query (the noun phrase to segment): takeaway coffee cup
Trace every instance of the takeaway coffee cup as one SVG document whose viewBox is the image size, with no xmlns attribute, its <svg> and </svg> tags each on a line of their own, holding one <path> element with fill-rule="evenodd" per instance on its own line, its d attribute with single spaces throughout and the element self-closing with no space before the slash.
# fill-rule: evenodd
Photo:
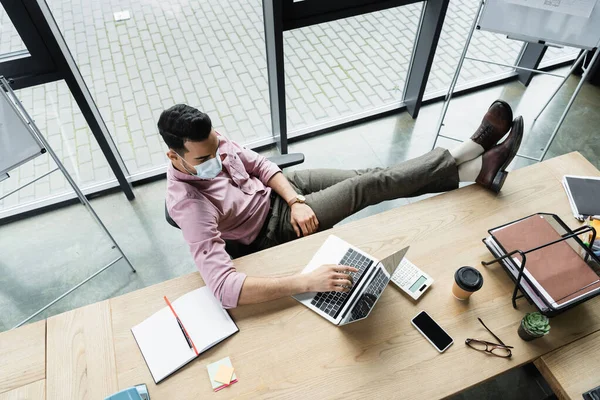
<svg viewBox="0 0 600 400">
<path fill-rule="evenodd" d="M 452 292 L 455 298 L 459 300 L 468 300 L 471 295 L 482 287 L 483 283 L 483 277 L 477 269 L 467 266 L 463 266 L 457 270 L 454 276 L 455 280 L 452 288 Z"/>
</svg>

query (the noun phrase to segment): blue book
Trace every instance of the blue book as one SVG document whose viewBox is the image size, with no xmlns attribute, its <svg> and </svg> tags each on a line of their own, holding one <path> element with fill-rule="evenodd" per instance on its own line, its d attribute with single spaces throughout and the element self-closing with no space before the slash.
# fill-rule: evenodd
<svg viewBox="0 0 600 400">
<path fill-rule="evenodd" d="M 105 400 L 150 400 L 149 394 L 147 388 L 145 384 L 141 384 L 134 387 L 123 390 L 117 393 L 105 398 Z"/>
</svg>

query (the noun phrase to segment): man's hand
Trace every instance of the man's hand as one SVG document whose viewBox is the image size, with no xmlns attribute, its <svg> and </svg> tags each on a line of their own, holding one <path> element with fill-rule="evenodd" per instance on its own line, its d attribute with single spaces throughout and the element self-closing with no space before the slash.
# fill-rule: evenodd
<svg viewBox="0 0 600 400">
<path fill-rule="evenodd" d="M 295 231 L 298 237 L 303 236 L 307 236 L 317 231 L 319 225 L 319 221 L 311 208 L 307 204 L 301 203 L 294 203 L 291 207 L 291 224 Z"/>
<path fill-rule="evenodd" d="M 310 273 L 305 275 L 301 275 L 302 279 L 306 279 L 306 292 L 326 292 L 330 291 L 343 292 L 348 292 L 352 286 L 352 277 L 348 274 L 351 272 L 358 272 L 358 269 L 352 267 L 346 266 L 327 264 L 329 265 L 323 265 Z"/>
</svg>

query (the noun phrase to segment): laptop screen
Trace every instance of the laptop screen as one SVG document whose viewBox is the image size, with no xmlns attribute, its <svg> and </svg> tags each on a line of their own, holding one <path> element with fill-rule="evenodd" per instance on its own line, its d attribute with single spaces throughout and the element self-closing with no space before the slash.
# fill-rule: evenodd
<svg viewBox="0 0 600 400">
<path fill-rule="evenodd" d="M 401 262 L 410 247 L 408 246 L 394 253 L 389 256 L 384 258 L 380 261 L 382 265 L 388 274 L 392 276 L 394 272 Z"/>
</svg>

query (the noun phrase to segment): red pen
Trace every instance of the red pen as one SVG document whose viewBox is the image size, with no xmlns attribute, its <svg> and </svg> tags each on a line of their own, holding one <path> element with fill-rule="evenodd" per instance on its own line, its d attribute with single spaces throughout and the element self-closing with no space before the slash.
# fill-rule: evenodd
<svg viewBox="0 0 600 400">
<path fill-rule="evenodd" d="M 185 339 L 188 344 L 189 348 L 194 350 L 194 351 L 197 357 L 199 354 L 191 338 L 187 332 L 181 321 L 178 316 L 167 297 L 165 296 L 164 295 L 164 299 L 167 304 L 173 313 Z"/>
</svg>

